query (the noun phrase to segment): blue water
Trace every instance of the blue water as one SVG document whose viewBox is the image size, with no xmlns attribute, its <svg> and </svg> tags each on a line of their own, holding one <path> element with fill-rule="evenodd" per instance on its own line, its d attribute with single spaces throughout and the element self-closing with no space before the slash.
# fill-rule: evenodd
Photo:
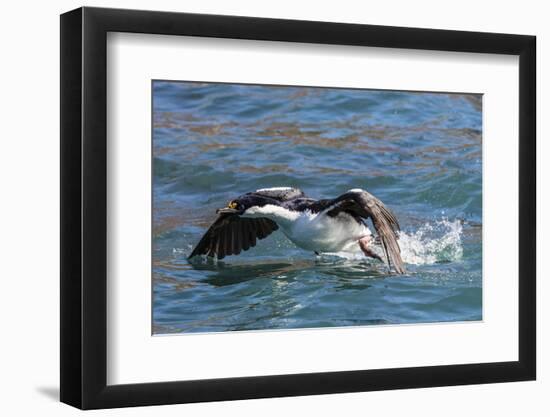
<svg viewBox="0 0 550 417">
<path fill-rule="evenodd" d="M 154 81 L 153 90 L 153 333 L 202 332 L 482 320 L 482 116 L 480 95 L 264 86 Z M 400 243 L 407 270 L 405 277 L 392 274 L 379 262 L 345 254 L 316 257 L 313 253 L 296 248 L 279 230 L 245 253 L 218 261 L 188 262 L 187 257 L 216 215 L 214 210 L 244 192 L 275 186 L 296 186 L 314 198 L 332 198 L 352 188 L 364 188 L 377 196 L 396 213 L 402 227 Z"/>
</svg>

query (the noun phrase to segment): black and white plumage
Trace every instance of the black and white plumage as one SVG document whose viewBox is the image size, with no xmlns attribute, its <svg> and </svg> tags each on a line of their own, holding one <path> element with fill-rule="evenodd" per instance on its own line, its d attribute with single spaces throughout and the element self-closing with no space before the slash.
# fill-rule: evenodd
<svg viewBox="0 0 550 417">
<path fill-rule="evenodd" d="M 364 222 L 370 218 L 379 236 L 387 264 L 400 274 L 405 272 L 398 241 L 399 224 L 393 213 L 378 199 L 363 189 L 353 189 L 333 199 L 324 199 L 318 200 L 307 197 L 301 190 L 289 187 L 278 187 L 257 190 L 243 195 L 231 201 L 227 207 L 217 210 L 218 216 L 199 242 L 189 257 L 204 255 L 221 259 L 228 255 L 235 255 L 256 245 L 257 241 L 266 237 L 279 228 L 298 247 L 318 253 L 349 251 L 360 249 L 367 256 L 382 259 L 369 247 L 373 240 L 371 231 Z"/>
</svg>

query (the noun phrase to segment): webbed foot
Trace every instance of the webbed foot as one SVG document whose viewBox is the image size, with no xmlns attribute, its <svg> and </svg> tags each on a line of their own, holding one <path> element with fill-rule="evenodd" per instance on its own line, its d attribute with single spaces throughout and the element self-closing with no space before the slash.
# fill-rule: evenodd
<svg viewBox="0 0 550 417">
<path fill-rule="evenodd" d="M 380 261 L 384 262 L 382 258 L 375 252 L 373 250 L 371 247 L 371 243 L 373 242 L 373 238 L 369 235 L 362 238 L 358 241 L 360 247 L 365 256 L 380 260 Z"/>
</svg>

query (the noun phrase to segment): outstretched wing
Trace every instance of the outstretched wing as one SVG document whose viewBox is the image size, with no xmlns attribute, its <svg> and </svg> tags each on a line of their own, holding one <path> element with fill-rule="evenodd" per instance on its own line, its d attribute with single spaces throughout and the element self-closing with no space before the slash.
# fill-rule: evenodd
<svg viewBox="0 0 550 417">
<path fill-rule="evenodd" d="M 356 189 L 348 192 L 334 199 L 327 210 L 327 215 L 331 216 L 335 216 L 342 211 L 354 214 L 366 219 L 371 219 L 377 232 L 380 237 L 389 268 L 393 265 L 397 273 L 401 274 L 405 273 L 404 265 L 401 257 L 399 245 L 397 239 L 397 232 L 401 229 L 395 216 L 381 201 L 371 194 L 364 190 Z"/>
<path fill-rule="evenodd" d="M 204 255 L 221 259 L 228 255 L 237 255 L 243 250 L 247 250 L 251 247 L 255 246 L 257 239 L 263 239 L 279 228 L 277 224 L 271 220 L 266 218 L 242 218 L 237 215 L 227 214 L 220 214 L 201 239 L 189 257 L 191 258 L 197 255 Z"/>
</svg>

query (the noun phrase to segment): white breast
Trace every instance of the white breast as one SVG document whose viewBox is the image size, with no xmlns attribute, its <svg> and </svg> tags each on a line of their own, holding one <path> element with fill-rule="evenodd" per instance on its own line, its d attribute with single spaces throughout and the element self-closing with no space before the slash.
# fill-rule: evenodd
<svg viewBox="0 0 550 417">
<path fill-rule="evenodd" d="M 282 225 L 281 229 L 289 239 L 299 247 L 308 250 L 320 252 L 334 252 L 351 250 L 357 243 L 360 238 L 371 234 L 370 230 L 365 226 L 357 222 L 349 215 L 345 213 L 341 213 L 335 217 L 331 217 L 325 214 L 314 214 L 307 211 L 302 213 L 293 221 Z"/>
</svg>

